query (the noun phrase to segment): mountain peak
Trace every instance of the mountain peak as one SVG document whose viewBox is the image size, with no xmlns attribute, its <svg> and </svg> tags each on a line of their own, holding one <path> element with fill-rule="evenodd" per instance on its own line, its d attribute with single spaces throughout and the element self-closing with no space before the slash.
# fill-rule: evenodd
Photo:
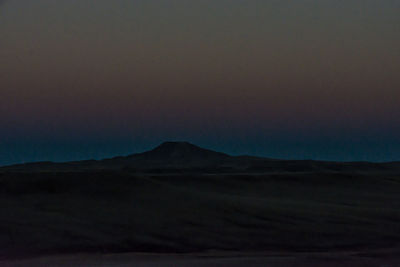
<svg viewBox="0 0 400 267">
<path fill-rule="evenodd" d="M 158 146 L 165 146 L 180 145 L 188 145 L 195 146 L 195 145 L 190 143 L 186 141 L 166 141 L 162 143 Z"/>
<path fill-rule="evenodd" d="M 228 157 L 228 155 L 223 153 L 218 152 L 202 148 L 188 142 L 180 141 L 169 141 L 161 144 L 152 150 L 144 153 L 149 157 L 157 159 L 176 159 L 195 160 L 217 158 Z"/>
<path fill-rule="evenodd" d="M 154 149 L 152 150 L 161 149 L 190 149 L 188 148 L 195 149 L 201 149 L 201 148 L 195 145 L 185 141 L 166 141 L 168 142 L 164 142 L 158 146 Z"/>
</svg>

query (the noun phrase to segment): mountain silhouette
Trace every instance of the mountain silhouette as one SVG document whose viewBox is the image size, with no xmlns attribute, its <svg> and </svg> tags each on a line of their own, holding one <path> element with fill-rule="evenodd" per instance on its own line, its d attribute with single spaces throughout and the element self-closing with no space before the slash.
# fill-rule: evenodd
<svg viewBox="0 0 400 267">
<path fill-rule="evenodd" d="M 101 160 L 90 160 L 60 163 L 48 162 L 43 162 L 23 164 L 8 166 L 0 168 L 0 172 L 10 171 L 35 172 L 60 171 L 66 172 L 73 171 L 122 171 L 148 173 L 180 173 L 184 172 L 197 173 L 278 173 L 287 172 L 291 173 L 308 172 L 343 172 L 341 173 L 360 172 L 400 173 L 400 163 L 396 162 L 386 163 L 356 162 L 333 162 L 309 160 L 281 160 L 248 156 L 232 156 L 224 153 L 202 148 L 188 142 L 164 142 L 153 149 L 145 152 Z"/>
<path fill-rule="evenodd" d="M 127 157 L 134 158 L 138 158 L 155 160 L 172 161 L 180 161 L 185 162 L 197 160 L 202 160 L 200 161 L 209 160 L 213 160 L 226 159 L 232 157 L 227 154 L 199 147 L 188 142 L 165 142 L 152 150 L 142 153 L 129 156 Z"/>
</svg>

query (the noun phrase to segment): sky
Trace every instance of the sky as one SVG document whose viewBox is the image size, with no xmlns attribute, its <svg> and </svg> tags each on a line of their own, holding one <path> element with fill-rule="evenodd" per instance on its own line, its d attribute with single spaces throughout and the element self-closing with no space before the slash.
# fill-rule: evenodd
<svg viewBox="0 0 400 267">
<path fill-rule="evenodd" d="M 36 161 L 64 161 L 125 155 L 150 149 L 164 141 L 188 141 L 198 145 L 236 155 L 245 154 L 288 159 L 313 159 L 347 161 L 400 161 L 400 0 L 350 0 L 269 0 L 204 0 L 200 1 L 170 0 L 0 0 L 0 165 Z"/>
</svg>

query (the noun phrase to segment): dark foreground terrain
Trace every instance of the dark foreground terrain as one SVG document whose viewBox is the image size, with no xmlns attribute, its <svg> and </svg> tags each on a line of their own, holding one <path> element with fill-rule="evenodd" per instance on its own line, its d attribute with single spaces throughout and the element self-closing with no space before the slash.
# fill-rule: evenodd
<svg viewBox="0 0 400 267">
<path fill-rule="evenodd" d="M 385 165 L 361 163 L 349 164 L 309 162 L 286 162 L 247 157 L 232 159 L 223 154 L 211 160 L 209 155 L 198 157 L 205 159 L 202 166 L 186 165 L 189 156 L 198 153 L 174 147 L 172 151 L 163 151 L 157 159 L 158 167 L 151 169 L 152 165 L 141 158 L 142 163 L 129 168 L 127 159 L 117 158 L 123 165 L 109 163 L 112 168 L 100 168 L 101 164 L 91 162 L 91 169 L 69 163 L 70 170 L 65 165 L 45 163 L 41 164 L 16 166 L 0 169 L 0 265 L 31 266 L 40 266 L 40 261 L 51 261 L 46 266 L 58 259 L 65 263 L 82 260 L 84 266 L 99 265 L 114 260 L 111 266 L 129 266 L 129 260 L 137 262 L 139 266 L 177 266 L 172 263 L 181 260 L 182 266 L 314 266 L 337 266 L 329 264 L 342 260 L 341 266 L 382 266 L 378 265 L 361 265 L 388 262 L 395 266 L 399 265 L 397 249 L 400 245 L 400 172 L 396 172 L 396 164 Z M 264 161 L 281 168 L 257 171 L 251 168 L 257 165 L 260 170 Z M 123 252 L 152 253 L 151 261 L 143 261 L 143 254 L 113 254 Z M 33 260 L 28 258 L 52 255 L 71 255 L 77 253 L 82 256 L 62 256 Z M 230 260 L 237 262 L 254 260 L 253 264 L 244 262 L 240 265 L 234 265 Z M 239 261 L 234 256 L 238 253 L 246 253 Z M 189 167 L 176 171 L 180 165 Z M 247 165 L 247 172 L 239 167 Z M 168 168 L 162 165 L 169 160 Z M 145 155 L 153 160 L 154 156 Z M 157 253 L 165 256 L 153 256 Z M 349 261 L 354 265 L 345 265 Z M 241 170 L 233 171 L 234 167 Z"/>
<path fill-rule="evenodd" d="M 400 266 L 400 250 L 392 250 L 378 250 L 339 252 L 317 252 L 309 253 L 305 252 L 267 253 L 209 253 L 187 254 L 167 254 L 133 253 L 101 254 L 95 253 L 86 254 L 57 255 L 17 260 L 11 260 L 1 261 L 1 266 L 12 267 L 23 267 L 27 266 L 32 267 L 55 266 L 62 267 L 83 266 L 87 267 L 92 266 L 107 266 L 126 267 L 130 266 L 145 267 L 238 267 L 246 266 L 257 267 L 338 267 L 373 267 Z"/>
</svg>

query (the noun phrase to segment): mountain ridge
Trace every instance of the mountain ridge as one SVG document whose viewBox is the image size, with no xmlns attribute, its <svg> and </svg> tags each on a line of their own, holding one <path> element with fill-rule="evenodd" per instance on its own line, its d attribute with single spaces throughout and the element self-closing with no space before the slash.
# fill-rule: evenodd
<svg viewBox="0 0 400 267">
<path fill-rule="evenodd" d="M 233 157 L 227 154 L 208 149 L 202 148 L 188 142 L 180 141 L 168 141 L 161 144 L 153 149 L 149 151 L 144 152 L 130 155 L 126 156 L 129 158 L 140 156 L 144 156 L 153 158 L 166 159 L 177 158 L 194 157 L 198 159 L 210 157 L 215 158 L 220 158 Z"/>
<path fill-rule="evenodd" d="M 151 173 L 192 172 L 215 173 L 246 173 L 289 172 L 351 172 L 355 171 L 370 172 L 375 172 L 400 173 L 400 162 L 377 163 L 367 162 L 339 162 L 308 160 L 284 160 L 250 156 L 234 156 L 224 153 L 200 147 L 191 143 L 183 141 L 167 141 L 148 151 L 138 153 L 99 160 L 90 160 L 63 162 L 59 163 L 51 162 L 41 162 L 20 164 L 0 167 L 0 172 L 21 171 L 25 172 L 58 171 L 121 171 Z"/>
</svg>

